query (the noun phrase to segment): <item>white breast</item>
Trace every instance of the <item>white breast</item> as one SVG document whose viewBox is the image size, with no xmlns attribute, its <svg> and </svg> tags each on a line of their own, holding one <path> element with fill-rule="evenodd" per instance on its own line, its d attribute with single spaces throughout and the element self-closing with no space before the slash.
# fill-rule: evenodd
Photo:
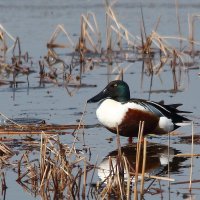
<svg viewBox="0 0 200 200">
<path fill-rule="evenodd" d="M 125 115 L 129 108 L 143 110 L 145 110 L 145 108 L 135 103 L 129 103 L 123 104 L 114 100 L 110 99 L 106 99 L 101 103 L 96 112 L 97 117 L 98 119 L 104 126 L 112 128 L 116 127 L 121 124 L 122 121 Z"/>
</svg>

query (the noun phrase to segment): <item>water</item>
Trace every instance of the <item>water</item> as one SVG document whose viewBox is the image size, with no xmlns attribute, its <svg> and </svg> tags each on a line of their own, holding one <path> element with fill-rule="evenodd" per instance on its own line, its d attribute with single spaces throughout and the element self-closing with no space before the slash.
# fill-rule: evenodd
<svg viewBox="0 0 200 200">
<path fill-rule="evenodd" d="M 29 87 L 25 76 L 17 77 L 17 80 L 25 81 L 16 88 L 12 88 L 8 85 L 1 86 L 0 91 L 1 99 L 0 112 L 10 118 L 32 118 L 43 119 L 49 124 L 53 123 L 58 124 L 76 124 L 81 117 L 86 100 L 92 97 L 100 91 L 111 80 L 116 78 L 117 70 L 113 75 L 108 74 L 108 69 L 107 64 L 101 65 L 95 65 L 95 69 L 84 73 L 82 77 L 82 83 L 95 85 L 98 87 L 84 87 L 77 90 L 69 86 L 69 90 L 74 92 L 72 96 L 69 95 L 65 87 L 52 84 L 46 84 L 42 87 L 39 82 L 39 62 L 47 53 L 46 45 L 55 29 L 58 24 L 64 24 L 65 29 L 71 34 L 73 40 L 76 41 L 80 33 L 80 18 L 81 14 L 91 11 L 95 13 L 99 27 L 102 33 L 102 43 L 105 48 L 105 20 L 104 5 L 101 0 L 89 1 L 66 1 L 62 0 L 56 1 L 40 1 L 10 0 L 10 1 L 0 1 L 0 22 L 9 33 L 20 38 L 22 52 L 28 51 L 33 63 L 32 68 L 37 72 L 29 75 Z M 198 74 L 199 70 L 199 62 L 195 63 L 196 70 L 182 69 L 179 88 L 181 92 L 172 93 L 173 85 L 173 77 L 169 65 L 164 66 L 162 73 L 158 76 L 154 76 L 151 90 L 151 94 L 149 94 L 151 79 L 148 75 L 144 75 L 143 83 L 141 88 L 141 79 L 142 63 L 139 59 L 132 63 L 126 61 L 117 64 L 115 63 L 110 68 L 128 68 L 124 73 L 124 80 L 129 84 L 132 97 L 150 99 L 156 101 L 164 100 L 166 104 L 183 103 L 181 109 L 194 112 L 187 116 L 195 122 L 194 130 L 197 135 L 200 132 L 199 127 L 199 118 L 200 108 L 199 104 L 200 94 L 198 91 L 199 79 Z M 149 34 L 154 29 L 159 17 L 161 17 L 157 30 L 159 34 L 174 36 L 179 34 L 177 26 L 176 13 L 176 8 L 173 1 L 156 1 L 152 0 L 147 2 L 142 2 L 142 6 L 146 33 Z M 95 162 L 98 156 L 98 164 L 110 152 L 116 149 L 116 136 L 100 126 L 99 128 L 85 129 L 84 141 L 86 145 L 92 151 L 91 163 Z M 127 0 L 116 4 L 115 10 L 120 20 L 131 33 L 140 36 L 141 13 L 140 6 L 140 1 L 133 1 Z M 36 199 L 21 188 L 15 181 L 18 175 L 9 169 L 4 169 L 6 172 L 6 183 L 8 187 L 6 194 L 6 199 Z M 199 13 L 199 4 L 194 1 L 181 1 L 179 4 L 179 12 L 182 36 L 188 39 L 188 14 Z M 168 191 L 168 182 L 163 181 L 163 199 L 171 198 L 184 199 L 189 193 L 188 184 L 181 185 L 171 185 L 170 191 Z M 190 158 L 181 163 L 179 172 L 171 173 L 176 182 L 189 180 L 189 174 Z M 95 110 L 98 104 L 88 104 L 83 120 L 85 124 L 96 124 L 97 120 L 95 114 Z M 180 144 L 178 136 L 171 136 L 171 146 L 175 149 L 183 153 L 190 153 L 191 146 L 187 144 Z M 193 169 L 193 179 L 199 179 L 199 160 L 194 158 Z M 168 136 L 149 138 L 150 142 L 160 143 L 166 145 L 168 144 Z M 186 136 L 191 135 L 192 130 L 191 126 L 179 128 L 177 132 L 182 136 Z M 71 144 L 74 138 L 70 135 L 65 135 L 60 137 L 63 143 Z M 200 194 L 198 190 L 192 190 L 192 195 L 195 199 L 199 199 Z M 83 138 L 81 133 L 79 137 L 78 147 L 83 149 Z M 151 199 L 161 199 L 160 195 L 154 195 L 148 194 L 146 198 Z M 127 138 L 120 137 L 122 145 L 127 145 Z M 198 40 L 199 29 L 195 28 L 195 36 Z M 198 145 L 195 145 L 194 152 L 199 154 Z M 180 45 L 174 40 L 170 40 L 172 45 Z M 63 54 L 71 52 L 69 51 L 61 50 Z M 25 136 L 11 136 L 20 139 Z M 193 188 L 198 188 L 198 183 L 195 183 Z M 94 181 L 99 180 L 96 173 Z M 38 140 L 41 136 L 32 136 Z M 71 60 L 68 56 L 68 65 Z M 12 81 L 12 76 L 7 79 Z M 109 142 L 110 137 L 113 141 Z M 20 149 L 16 146 L 15 150 Z"/>
</svg>

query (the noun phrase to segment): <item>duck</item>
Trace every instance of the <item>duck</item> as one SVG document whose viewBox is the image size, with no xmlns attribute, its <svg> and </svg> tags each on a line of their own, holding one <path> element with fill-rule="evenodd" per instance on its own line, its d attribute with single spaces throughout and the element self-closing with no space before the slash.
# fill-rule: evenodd
<svg viewBox="0 0 200 200">
<path fill-rule="evenodd" d="M 96 111 L 97 118 L 102 125 L 111 132 L 116 134 L 119 133 L 119 135 L 131 138 L 134 137 L 138 137 L 139 127 L 140 122 L 144 122 L 143 132 L 143 136 L 150 134 L 160 135 L 169 133 L 182 126 L 188 124 L 192 121 L 181 114 L 186 113 L 192 113 L 188 111 L 182 111 L 177 108 L 183 104 L 172 104 L 166 105 L 162 102 L 158 102 L 142 99 L 130 98 L 130 90 L 128 85 L 125 81 L 121 80 L 114 80 L 109 83 L 102 91 L 87 101 L 87 103 L 95 103 L 99 102 L 99 105 Z"/>
</svg>

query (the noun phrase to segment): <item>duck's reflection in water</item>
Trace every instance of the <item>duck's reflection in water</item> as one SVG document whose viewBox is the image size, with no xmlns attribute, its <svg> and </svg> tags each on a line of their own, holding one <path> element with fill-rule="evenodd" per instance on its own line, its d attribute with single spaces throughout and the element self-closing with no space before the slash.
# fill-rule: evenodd
<svg viewBox="0 0 200 200">
<path fill-rule="evenodd" d="M 147 143 L 146 154 L 145 176 L 154 176 L 156 175 L 163 176 L 168 173 L 168 168 L 171 174 L 173 172 L 179 173 L 181 167 L 181 163 L 187 159 L 174 156 L 181 151 L 179 151 L 166 145 L 154 143 Z M 134 177 L 136 166 L 136 160 L 137 144 L 131 144 L 121 147 L 121 158 L 119 155 L 119 148 L 109 153 L 102 161 L 99 166 L 98 171 L 98 175 L 101 180 L 107 182 L 108 178 L 119 172 L 119 166 L 121 166 L 120 160 L 126 160 L 127 165 L 123 167 L 124 171 L 124 179 L 126 180 L 129 174 L 130 175 L 131 181 L 134 182 Z M 141 145 L 139 165 L 138 173 L 142 173 L 143 157 L 143 145 Z"/>
</svg>

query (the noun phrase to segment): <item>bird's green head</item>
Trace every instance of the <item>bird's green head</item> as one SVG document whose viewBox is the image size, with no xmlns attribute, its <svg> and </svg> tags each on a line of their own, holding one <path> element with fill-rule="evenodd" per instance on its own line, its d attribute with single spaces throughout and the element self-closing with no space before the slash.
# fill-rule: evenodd
<svg viewBox="0 0 200 200">
<path fill-rule="evenodd" d="M 87 101 L 89 103 L 94 103 L 107 98 L 110 98 L 119 102 L 125 102 L 129 100 L 130 98 L 130 92 L 128 84 L 125 82 L 120 80 L 116 80 L 111 82 L 98 94 L 92 98 Z"/>
</svg>

